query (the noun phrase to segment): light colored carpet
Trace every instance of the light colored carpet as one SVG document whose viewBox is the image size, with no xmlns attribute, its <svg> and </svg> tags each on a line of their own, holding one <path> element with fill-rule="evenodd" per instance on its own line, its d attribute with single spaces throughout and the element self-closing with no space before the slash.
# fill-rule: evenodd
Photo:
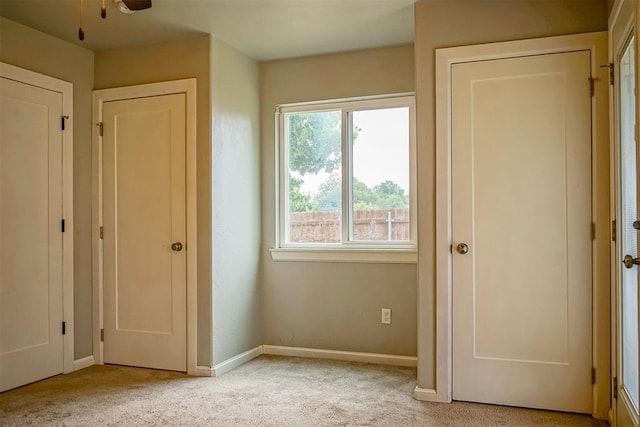
<svg viewBox="0 0 640 427">
<path fill-rule="evenodd" d="M 262 356 L 220 377 L 214 378 L 189 377 L 181 373 L 115 366 L 94 366 L 67 375 L 63 375 L 0 394 L 0 425 L 115 426 L 152 425 L 173 426 L 465 426 L 600 426 L 607 424 L 595 420 L 589 416 L 458 402 L 443 404 L 419 402 L 412 398 L 416 375 L 416 369 L 356 363 L 270 356 Z"/>
</svg>

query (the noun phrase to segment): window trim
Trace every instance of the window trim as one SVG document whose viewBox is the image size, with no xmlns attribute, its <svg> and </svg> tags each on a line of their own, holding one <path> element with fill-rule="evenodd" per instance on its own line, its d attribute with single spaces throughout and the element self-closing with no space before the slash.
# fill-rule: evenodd
<svg viewBox="0 0 640 427">
<path fill-rule="evenodd" d="M 417 207 L 416 134 L 416 118 L 415 93 L 405 93 L 286 104 L 277 105 L 275 115 L 275 185 L 276 189 L 275 220 L 275 244 L 271 252 L 272 259 L 289 261 L 366 262 L 386 262 L 415 263 L 417 258 Z M 349 220 L 353 217 L 352 194 L 352 148 L 349 143 L 351 132 L 350 126 L 353 111 L 376 110 L 402 107 L 409 107 L 409 196 L 410 240 L 390 243 L 383 241 L 349 241 L 352 234 L 352 225 Z M 286 113 L 331 111 L 340 109 L 342 117 L 341 147 L 342 153 L 341 169 L 342 177 L 342 243 L 295 243 L 287 242 L 287 225 L 286 220 L 288 175 L 284 169 L 288 163 L 287 152 L 285 145 L 286 125 L 284 118 Z"/>
</svg>

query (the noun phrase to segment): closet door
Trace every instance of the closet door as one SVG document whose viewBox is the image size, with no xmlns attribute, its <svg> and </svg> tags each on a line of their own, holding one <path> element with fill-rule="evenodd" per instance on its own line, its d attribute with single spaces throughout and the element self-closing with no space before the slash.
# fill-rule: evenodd
<svg viewBox="0 0 640 427">
<path fill-rule="evenodd" d="M 63 295 L 62 186 L 62 94 L 2 77 L 0 81 L 0 392 L 63 372 Z"/>
</svg>

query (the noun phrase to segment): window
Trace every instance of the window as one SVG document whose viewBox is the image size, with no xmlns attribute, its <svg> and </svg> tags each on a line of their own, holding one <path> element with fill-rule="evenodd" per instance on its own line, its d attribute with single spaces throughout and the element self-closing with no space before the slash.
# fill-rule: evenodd
<svg viewBox="0 0 640 427">
<path fill-rule="evenodd" d="M 279 126 L 279 248 L 381 250 L 415 250 L 415 216 L 414 161 L 415 157 L 414 96 L 391 97 L 280 106 L 278 110 Z"/>
</svg>

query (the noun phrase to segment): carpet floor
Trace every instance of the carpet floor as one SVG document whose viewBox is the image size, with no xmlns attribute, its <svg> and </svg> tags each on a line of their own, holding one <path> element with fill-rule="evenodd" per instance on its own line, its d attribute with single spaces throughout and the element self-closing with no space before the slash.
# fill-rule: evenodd
<svg viewBox="0 0 640 427">
<path fill-rule="evenodd" d="M 416 375 L 415 369 L 357 363 L 271 356 L 264 355 L 220 377 L 212 378 L 190 377 L 180 373 L 109 365 L 91 367 L 69 374 L 55 377 L 0 394 L 0 426 L 36 425 L 41 426 L 316 426 L 604 426 L 608 424 L 583 415 L 460 402 L 449 404 L 419 402 L 412 398 Z"/>
</svg>

